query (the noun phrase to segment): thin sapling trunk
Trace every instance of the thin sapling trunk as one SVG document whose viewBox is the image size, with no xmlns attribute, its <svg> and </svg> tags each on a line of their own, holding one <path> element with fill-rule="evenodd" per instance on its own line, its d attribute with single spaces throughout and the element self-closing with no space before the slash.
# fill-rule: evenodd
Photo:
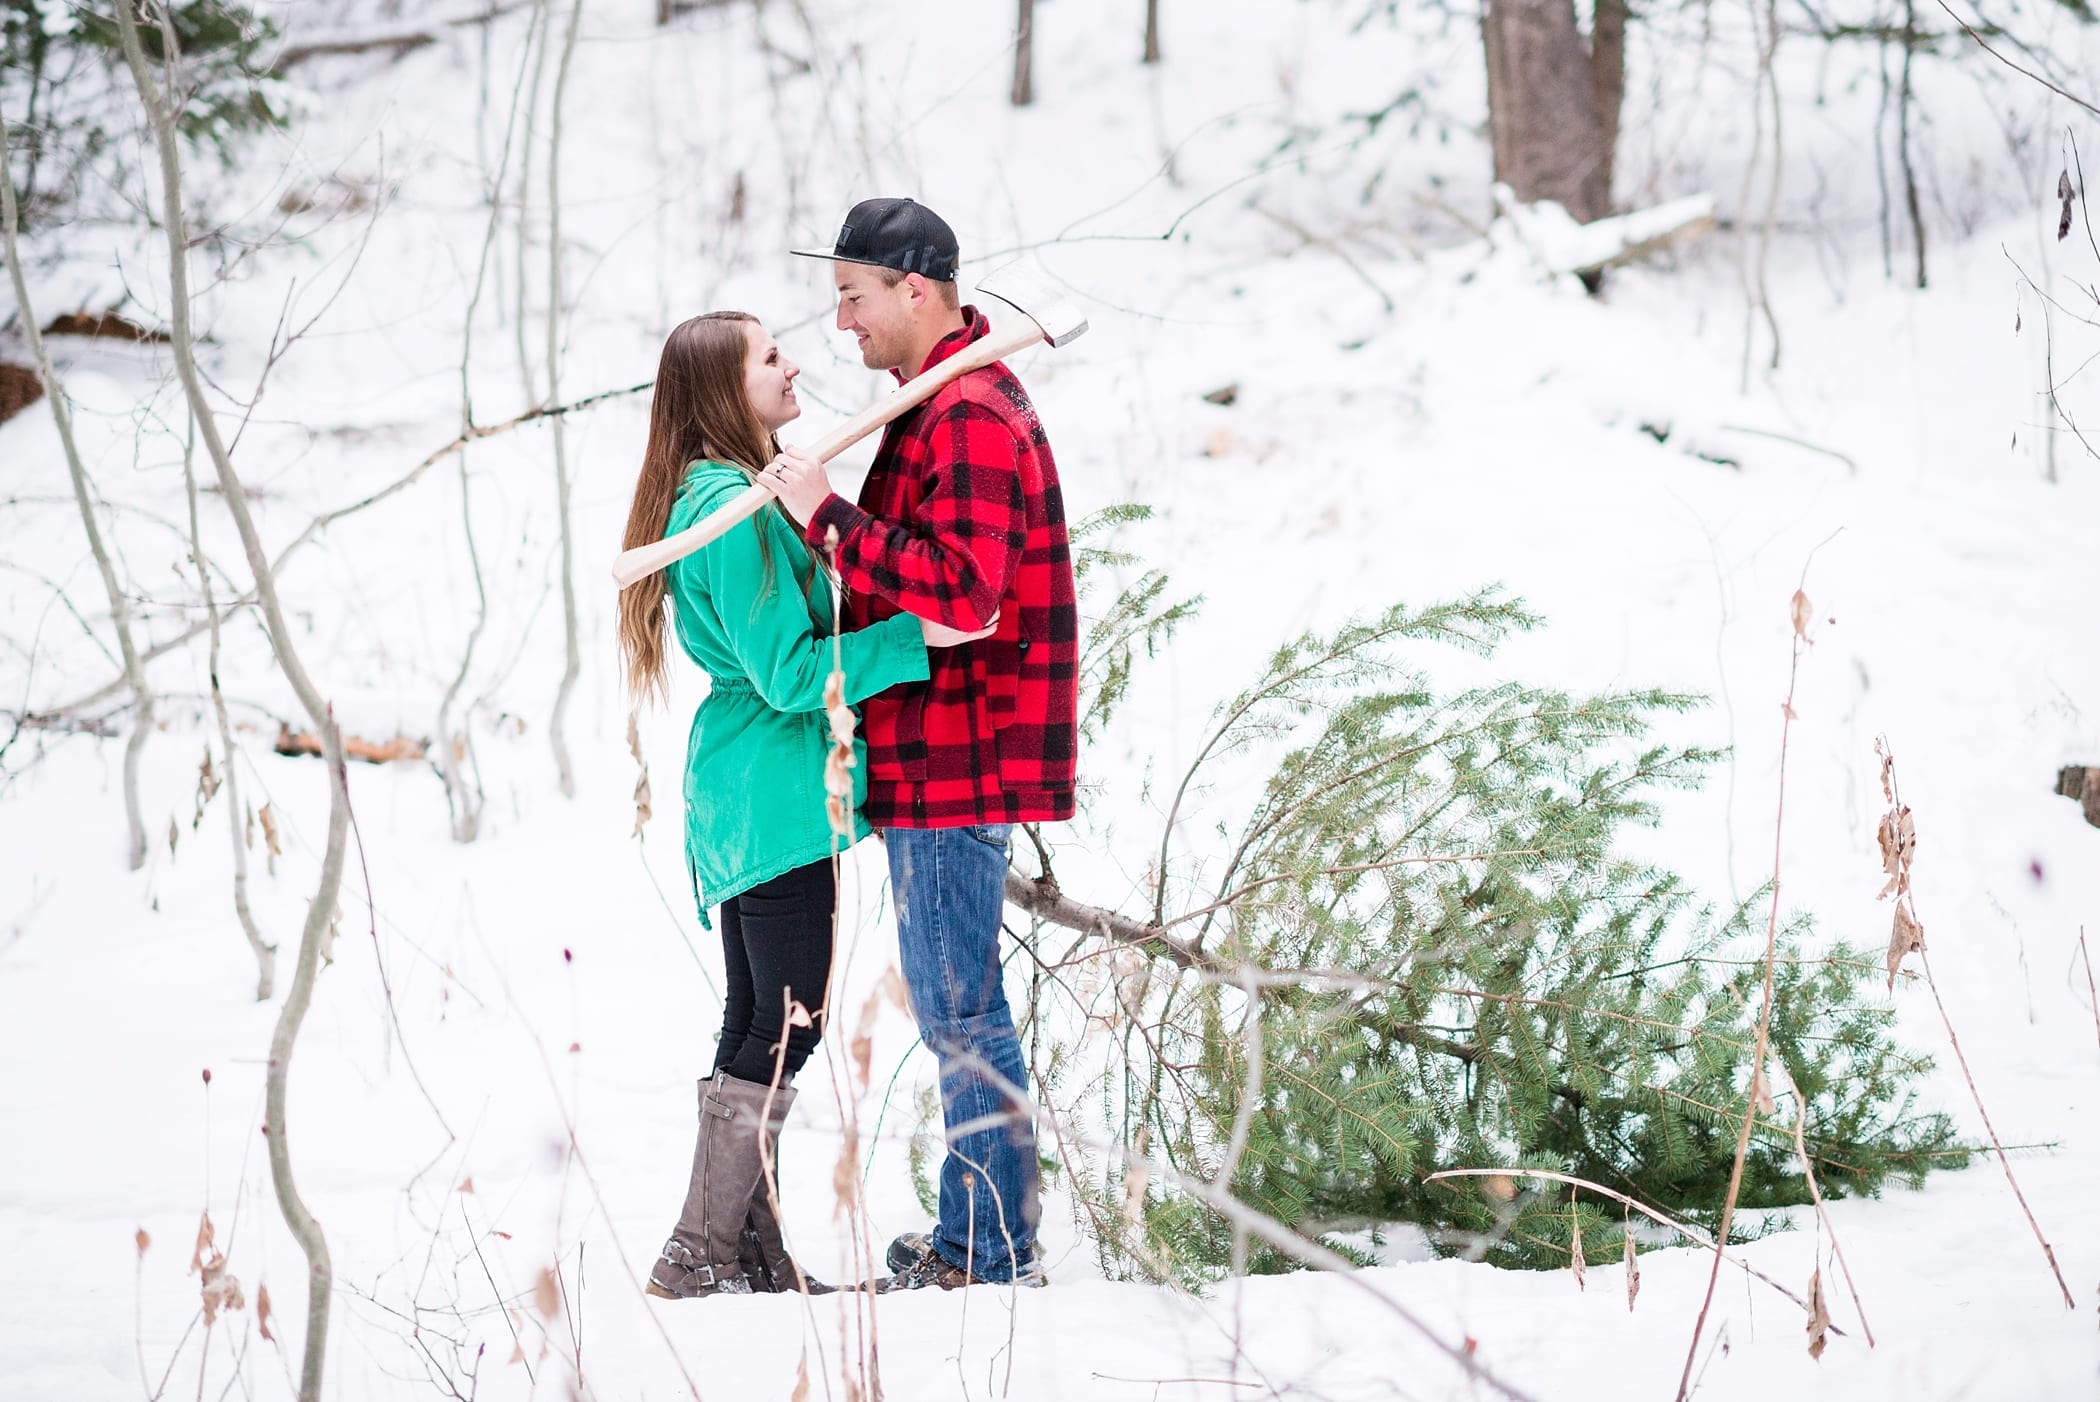
<svg viewBox="0 0 2100 1402">
<path fill-rule="evenodd" d="M 549 736 L 562 795 L 573 798 L 575 791 L 573 770 L 565 739 L 564 725 L 567 708 L 580 672 L 577 607 L 574 580 L 571 481 L 567 462 L 565 420 L 557 416 L 553 423 L 565 654 L 565 667 L 554 704 Z M 559 403 L 559 366 L 562 302 L 560 171 L 563 98 L 579 30 L 582 0 L 573 1 L 552 98 L 548 159 L 549 251 L 549 303 L 547 317 L 547 378 L 549 403 Z"/>
<path fill-rule="evenodd" d="M 304 921 L 294 975 L 273 1034 L 266 1077 L 265 1130 L 273 1182 L 280 1209 L 309 1264 L 308 1310 L 299 1395 L 302 1402 L 320 1402 L 332 1286 L 332 1267 L 325 1234 L 300 1197 L 294 1182 L 288 1147 L 288 1075 L 295 1042 L 312 997 L 323 940 L 336 910 L 349 825 L 349 807 L 341 739 L 330 709 L 302 664 L 276 590 L 274 573 L 195 362 L 178 136 L 168 99 L 149 70 L 129 0 L 116 8 L 121 48 L 150 122 L 159 162 L 163 204 L 161 221 L 169 251 L 171 347 L 177 373 L 243 544 L 278 663 L 321 740 L 330 782 L 330 815 L 317 887 Z M 161 31 L 171 75 L 179 61 L 174 28 L 162 11 Z"/>
<path fill-rule="evenodd" d="M 221 744 L 231 846 L 234 867 L 233 894 L 236 913 L 258 966 L 257 1001 L 268 1001 L 274 990 L 276 947 L 263 939 L 248 899 L 247 847 L 238 787 L 237 760 L 229 714 L 220 681 L 220 616 L 202 543 L 192 458 L 195 436 L 193 427 L 184 452 L 184 477 L 189 514 L 192 560 L 201 582 L 209 630 L 209 687 Z"/>
<path fill-rule="evenodd" d="M 124 751 L 123 780 L 129 867 L 136 871 L 144 865 L 147 843 L 138 794 L 138 770 L 142 751 L 153 724 L 153 698 L 132 632 L 130 608 L 98 526 L 89 480 L 76 443 L 67 397 L 51 360 L 31 304 L 18 242 L 19 212 L 12 180 L 4 119 L 0 121 L 0 232 L 4 232 L 5 251 L 24 333 L 55 420 L 88 544 L 108 599 L 127 684 L 133 695 L 133 726 Z"/>
</svg>

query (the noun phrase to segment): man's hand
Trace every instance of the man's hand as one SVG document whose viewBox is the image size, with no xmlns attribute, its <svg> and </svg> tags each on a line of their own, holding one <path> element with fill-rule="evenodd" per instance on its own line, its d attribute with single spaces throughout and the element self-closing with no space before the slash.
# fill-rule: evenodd
<svg viewBox="0 0 2100 1402">
<path fill-rule="evenodd" d="M 759 484 L 771 490 L 791 517 L 801 526 L 807 527 L 815 512 L 832 492 L 823 464 L 794 449 L 784 449 L 759 477 Z"/>
</svg>

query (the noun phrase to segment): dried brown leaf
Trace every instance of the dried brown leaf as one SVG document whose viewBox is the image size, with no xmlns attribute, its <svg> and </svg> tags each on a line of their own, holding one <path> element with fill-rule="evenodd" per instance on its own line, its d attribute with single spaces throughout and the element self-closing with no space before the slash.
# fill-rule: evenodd
<svg viewBox="0 0 2100 1402">
<path fill-rule="evenodd" d="M 870 1082 L 872 1070 L 872 1033 L 885 997 L 885 991 L 879 986 L 871 990 L 860 1011 L 849 1045 L 849 1053 L 857 1075 L 857 1083 L 864 1092 Z"/>
<path fill-rule="evenodd" d="M 2062 203 L 2057 235 L 2059 242 L 2067 238 L 2072 222 L 2075 193 L 2066 168 L 2060 174 L 2057 194 Z"/>
<path fill-rule="evenodd" d="M 1916 837 L 1914 817 L 1907 806 L 1890 808 L 1877 825 L 1876 839 L 1882 856 L 1884 873 L 1888 878 L 1878 898 L 1894 895 L 1899 898 L 1909 890 L 1911 868 L 1915 859 Z"/>
<path fill-rule="evenodd" d="M 899 1011 L 909 1011 L 908 995 L 906 987 L 896 966 L 892 965 L 888 967 L 878 981 L 877 988 Z"/>
<path fill-rule="evenodd" d="M 207 1211 L 201 1217 L 188 1273 L 195 1273 L 200 1270 L 206 1258 L 215 1253 L 215 1234 L 213 1225 Z"/>
<path fill-rule="evenodd" d="M 151 1245 L 151 1237 L 144 1228 L 140 1227 L 136 1230 L 134 1240 L 138 1256 L 142 1258 Z"/>
<path fill-rule="evenodd" d="M 206 807 L 217 791 L 221 782 L 208 744 L 204 749 L 199 769 L 199 778 L 195 809 L 193 816 L 193 829 L 200 824 Z"/>
<path fill-rule="evenodd" d="M 844 747 L 848 754 L 849 766 L 857 719 L 852 709 L 845 700 L 844 691 L 845 677 L 843 671 L 833 670 L 827 677 L 824 694 L 824 704 L 834 746 Z"/>
<path fill-rule="evenodd" d="M 1629 1312 L 1633 1310 L 1641 1285 L 1637 1248 L 1634 1233 L 1630 1230 L 1630 1219 L 1628 1228 L 1624 1234 L 1624 1260 L 1626 1275 L 1626 1293 Z"/>
<path fill-rule="evenodd" d="M 268 857 L 267 862 L 267 872 L 274 877 L 276 871 L 276 860 L 282 853 L 272 805 L 267 802 L 258 814 L 263 832 Z"/>
<path fill-rule="evenodd" d="M 1905 905 L 1899 903 L 1896 907 L 1887 955 L 1888 991 L 1893 993 L 1893 981 L 1904 958 L 1913 951 L 1922 951 L 1925 947 L 1923 930 Z"/>
<path fill-rule="evenodd" d="M 631 753 L 639 769 L 633 795 L 636 811 L 635 823 L 631 836 L 640 837 L 645 825 L 653 815 L 651 789 L 648 768 L 641 746 L 638 729 L 638 713 L 631 710 L 628 718 L 627 737 Z"/>
<path fill-rule="evenodd" d="M 1149 1167 L 1145 1156 L 1148 1146 L 1148 1127 L 1141 1127 L 1134 1146 L 1135 1150 L 1125 1169 L 1122 1215 L 1126 1227 L 1135 1232 L 1141 1222 L 1149 1180 Z"/>
<path fill-rule="evenodd" d="M 653 815 L 653 797 L 648 774 L 645 770 L 638 776 L 633 795 L 636 813 L 635 823 L 631 835 L 640 836 L 645 825 Z"/>
<path fill-rule="evenodd" d="M 1819 1266 L 1812 1275 L 1808 1290 L 1808 1318 L 1806 1326 L 1808 1337 L 1808 1352 L 1812 1358 L 1819 1359 L 1826 1346 L 1826 1335 L 1831 1323 L 1822 1286 Z"/>
<path fill-rule="evenodd" d="M 179 824 L 171 814 L 168 832 L 168 846 L 171 857 L 175 854 L 179 840 Z"/>
<path fill-rule="evenodd" d="M 1571 1270 L 1579 1290 L 1585 1290 L 1585 1259 L 1580 1226 L 1579 1213 L 1571 1201 Z"/>
<path fill-rule="evenodd" d="M 273 1312 L 267 1285 L 258 1285 L 256 1313 L 261 1336 L 265 1341 L 275 1341 L 270 1328 L 270 1320 Z"/>
<path fill-rule="evenodd" d="M 1797 589 L 1793 595 L 1790 603 L 1792 627 L 1795 634 L 1806 641 L 1813 641 L 1808 638 L 1807 627 L 1813 616 L 1812 604 L 1805 592 Z"/>
<path fill-rule="evenodd" d="M 476 1191 L 471 1175 L 462 1179 L 457 1191 L 463 1194 L 472 1194 Z"/>
<path fill-rule="evenodd" d="M 849 1042 L 849 1053 L 853 1064 L 857 1086 L 864 1092 L 870 1084 L 872 1068 L 872 1038 L 865 1035 L 855 1035 Z"/>
<path fill-rule="evenodd" d="M 245 1300 L 238 1279 L 227 1271 L 224 1256 L 216 1252 L 201 1264 L 202 1285 L 200 1295 L 204 1318 L 207 1325 L 212 1324 L 221 1310 L 236 1311 L 245 1308 Z"/>
<path fill-rule="evenodd" d="M 834 1166 L 833 1184 L 834 1190 L 834 1220 L 851 1212 L 855 1198 L 858 1179 L 858 1127 L 849 1123 L 843 1136 L 839 1155 Z"/>
<path fill-rule="evenodd" d="M 548 1267 L 542 1267 L 535 1282 L 534 1291 L 534 1307 L 544 1319 L 552 1319 L 559 1308 L 559 1287 L 553 1271 Z"/>
<path fill-rule="evenodd" d="M 806 1352 L 798 1362 L 798 1366 L 795 1385 L 791 1394 L 790 1402 L 808 1402 L 811 1392 L 807 1355 Z"/>
</svg>

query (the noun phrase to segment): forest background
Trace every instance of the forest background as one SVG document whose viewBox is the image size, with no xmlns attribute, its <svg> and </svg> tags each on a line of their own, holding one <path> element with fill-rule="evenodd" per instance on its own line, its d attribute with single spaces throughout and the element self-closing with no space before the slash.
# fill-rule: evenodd
<svg viewBox="0 0 2100 1402">
<path fill-rule="evenodd" d="M 2094 649 L 2100 256 L 2083 203 L 2100 45 L 2080 3 L 1445 7 L 1328 0 L 1287 3 L 528 3 L 428 11 L 369 0 L 115 8 L 10 0 L 5 15 L 11 302 L 0 343 L 0 787 L 0 1214 L 27 1265 L 0 1287 L 0 1397 L 269 1396 L 1246 1396 L 2074 1396 L 2100 1379 L 2090 1182 L 2100 1040 L 2084 934 L 2100 906 L 2100 741 Z M 613 661 L 609 580 L 662 334 L 686 314 L 729 305 L 760 314 L 802 365 L 808 439 L 883 391 L 832 330 L 825 270 L 784 250 L 826 242 L 854 199 L 912 192 L 959 229 L 969 281 L 1012 261 L 1048 274 L 1094 322 L 1083 341 L 1020 358 L 1085 535 L 1090 712 L 1082 821 L 1018 844 L 1013 962 L 1046 1120 L 1048 1292 L 651 1307 L 635 1288 L 676 1198 L 721 970 L 687 895 L 674 788 L 699 678 L 633 718 Z M 877 848 L 848 854 L 835 1030 L 791 1125 L 784 1194 L 798 1251 L 837 1276 L 922 1216 L 932 1068 L 886 988 L 894 952 Z M 1731 1261 L 1698 1246 L 1727 1217 Z"/>
</svg>

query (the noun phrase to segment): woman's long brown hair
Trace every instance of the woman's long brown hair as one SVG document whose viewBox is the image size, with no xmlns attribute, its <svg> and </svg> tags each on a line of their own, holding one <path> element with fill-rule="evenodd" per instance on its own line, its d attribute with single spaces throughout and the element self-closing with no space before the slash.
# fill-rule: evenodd
<svg viewBox="0 0 2100 1402">
<path fill-rule="evenodd" d="M 754 478 L 778 452 L 778 444 L 751 404 L 745 388 L 745 366 L 749 348 L 747 327 L 758 320 L 744 312 L 724 311 L 695 316 L 676 327 L 666 340 L 652 397 L 648 440 L 623 539 L 624 550 L 661 540 L 687 468 L 701 458 L 729 462 Z M 665 603 L 668 574 L 658 570 L 620 592 L 618 633 L 628 689 L 634 697 L 661 700 L 667 695 Z M 773 564 L 762 532 L 759 539 L 767 577 L 761 592 L 771 587 Z M 790 565 L 799 586 L 802 572 Z"/>
</svg>

